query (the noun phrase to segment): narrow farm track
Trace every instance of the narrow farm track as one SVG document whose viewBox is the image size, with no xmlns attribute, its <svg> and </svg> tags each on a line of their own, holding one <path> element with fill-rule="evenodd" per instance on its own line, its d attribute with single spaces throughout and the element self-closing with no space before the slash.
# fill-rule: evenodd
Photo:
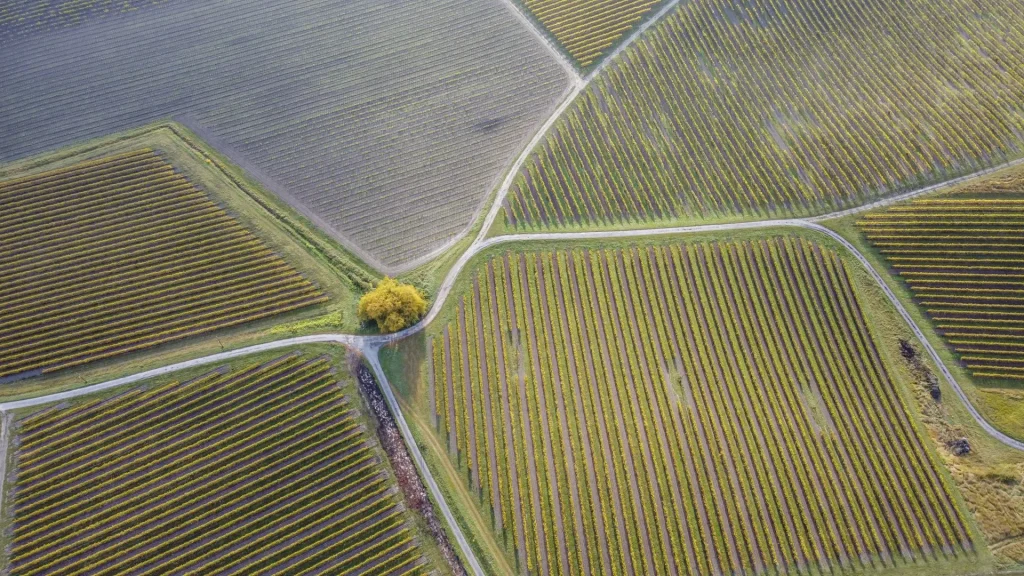
<svg viewBox="0 0 1024 576">
<path fill-rule="evenodd" d="M 848 250 L 866 269 L 933 359 L 947 382 L 981 428 L 996 440 L 1013 449 L 1024 451 L 1024 444 L 998 431 L 979 413 L 926 337 L 882 277 L 856 248 L 839 234 L 812 221 L 789 219 L 641 230 L 603 231 L 572 233 L 544 233 L 502 236 L 486 239 L 478 238 L 453 267 L 439 290 L 433 306 L 425 318 L 413 327 L 391 335 L 360 336 L 344 334 L 322 334 L 283 339 L 211 355 L 169 365 L 81 388 L 38 397 L 0 403 L 0 411 L 4 412 L 57 402 L 122 386 L 190 368 L 212 364 L 260 352 L 315 343 L 336 343 L 358 350 L 364 354 L 382 383 L 388 382 L 377 359 L 380 347 L 422 331 L 438 314 L 461 271 L 473 256 L 492 246 L 514 242 L 625 238 L 776 228 L 803 228 L 827 235 Z M 389 384 L 382 386 L 382 392 L 396 418 L 403 437 L 423 478 L 448 525 L 468 565 L 474 574 L 483 574 L 482 568 L 443 496 L 414 439 Z"/>
<path fill-rule="evenodd" d="M 454 265 L 439 290 L 433 306 L 421 322 L 403 331 L 389 335 L 361 336 L 342 334 L 322 334 L 283 339 L 211 355 L 169 365 L 81 388 L 38 397 L 0 403 L 0 411 L 4 412 L 57 402 L 123 386 L 190 368 L 212 364 L 260 352 L 315 343 L 337 343 L 360 351 L 365 355 L 381 382 L 388 382 L 379 364 L 377 353 L 381 347 L 422 331 L 432 322 L 445 302 L 458 276 L 472 257 L 488 248 L 505 243 L 539 241 L 563 241 L 672 235 L 699 234 L 737 230 L 781 228 L 801 228 L 827 235 L 848 250 L 868 272 L 914 333 L 923 347 L 932 358 L 945 379 L 980 427 L 994 439 L 1013 449 L 1024 451 L 1024 443 L 1009 437 L 996 429 L 979 413 L 920 328 L 881 276 L 855 247 L 839 234 L 816 223 L 827 218 L 819 217 L 813 221 L 796 219 L 774 220 L 640 230 L 604 231 L 569 233 L 542 233 L 519 235 L 507 235 L 485 239 L 486 227 L 473 244 Z M 482 568 L 428 468 L 406 422 L 390 385 L 382 385 L 382 390 L 395 416 L 404 439 L 424 480 L 442 513 L 467 564 L 474 574 L 483 574 Z M 925 192 L 919 191 L 905 195 L 900 200 Z M 521 528 L 517 526 L 517 539 L 523 539 Z M 867 205 L 858 211 L 873 209 L 877 205 Z M 929 187 L 927 191 L 935 191 L 937 187 Z M 628 552 L 624 561 L 629 563 Z M 843 215 L 856 212 L 844 211 Z"/>
<path fill-rule="evenodd" d="M 7 471 L 7 461 L 9 441 L 9 437 L 11 414 L 5 411 L 0 419 L 0 503 L 2 500 L 4 487 Z"/>
<path fill-rule="evenodd" d="M 817 222 L 874 209 L 954 185 L 1012 165 L 1024 163 L 1022 159 L 943 183 L 895 196 L 855 208 L 802 220 L 772 220 L 713 225 L 637 230 L 567 233 L 543 233 L 486 237 L 517 174 L 531 152 L 547 135 L 550 129 L 602 69 L 678 3 L 673 0 L 637 29 L 584 78 L 575 75 L 573 84 L 563 101 L 531 139 L 502 182 L 479 231 L 472 244 L 455 263 L 439 289 L 429 314 L 416 325 L 396 334 L 381 336 L 358 336 L 342 334 L 323 334 L 284 339 L 189 360 L 74 390 L 0 404 L 0 411 L 4 412 L 0 456 L 6 455 L 9 412 L 16 409 L 47 404 L 115 388 L 189 368 L 212 364 L 264 351 L 315 343 L 332 342 L 359 350 L 364 354 L 381 382 L 388 383 L 376 355 L 380 347 L 424 330 L 439 313 L 462 270 L 474 256 L 493 246 L 514 242 L 622 238 L 787 227 L 809 229 L 826 235 L 845 247 L 866 269 L 914 333 L 965 407 L 983 430 L 998 441 L 1011 448 L 1024 451 L 1024 444 L 998 431 L 979 413 L 926 337 L 882 277 L 856 248 L 837 233 L 822 226 Z M 429 470 L 389 384 L 382 384 L 381 388 L 414 461 L 449 527 L 470 570 L 475 574 L 483 574 L 481 566 Z M 418 259 L 404 269 L 423 263 L 462 239 L 468 230 L 436 251 Z M 516 536 L 521 548 L 525 535 L 520 511 L 516 519 Z M 501 402 L 505 417 L 504 430 L 509 431 L 509 399 L 506 391 Z M 593 456 L 588 449 L 586 453 L 587 475 L 592 474 Z M 633 573 L 628 551 L 624 559 L 628 572 Z M 501 381 L 504 391 L 506 375 L 503 369 Z M 575 374 L 572 374 L 573 389 L 577 388 Z M 701 522 L 706 522 L 701 504 Z M 607 527 L 611 536 L 616 527 Z"/>
</svg>

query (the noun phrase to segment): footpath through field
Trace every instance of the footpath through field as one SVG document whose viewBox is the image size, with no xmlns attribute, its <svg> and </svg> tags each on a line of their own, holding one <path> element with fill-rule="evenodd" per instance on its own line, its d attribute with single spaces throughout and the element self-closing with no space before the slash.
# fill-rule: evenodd
<svg viewBox="0 0 1024 576">
<path fill-rule="evenodd" d="M 832 217 L 844 216 L 877 208 L 877 203 L 835 214 L 808 219 L 787 219 L 635 230 L 523 234 L 484 238 L 493 218 L 489 219 L 474 242 L 454 265 L 442 284 L 428 314 L 417 324 L 395 334 L 362 336 L 347 334 L 320 334 L 283 339 L 193 359 L 81 388 L 28 399 L 0 403 L 5 433 L 8 413 L 13 410 L 62 401 L 122 386 L 193 367 L 212 364 L 247 355 L 270 350 L 315 343 L 337 343 L 357 350 L 365 356 L 381 383 L 381 390 L 390 407 L 411 455 L 449 528 L 471 572 L 478 575 L 484 574 L 480 564 L 450 509 L 413 436 L 392 389 L 379 363 L 378 353 L 381 347 L 413 335 L 425 329 L 441 310 L 461 271 L 474 256 L 495 245 L 516 242 L 628 238 L 791 227 L 811 230 L 828 236 L 843 246 L 861 263 L 908 325 L 971 415 L 982 429 L 996 440 L 1013 449 L 1024 451 L 1024 443 L 1005 435 L 984 419 L 896 295 L 861 252 L 841 235 L 817 223 Z M 963 178 L 911 192 L 885 201 L 891 203 L 959 183 L 972 177 L 982 176 L 998 169 L 1024 162 L 1019 160 Z M 5 456 L 6 438 L 1 438 L 0 457 Z"/>
<path fill-rule="evenodd" d="M 1011 448 L 1024 451 L 1024 444 L 998 431 L 979 413 L 933 347 L 897 297 L 863 255 L 842 236 L 817 222 L 862 212 L 951 186 L 1007 167 L 1024 163 L 1024 158 L 976 173 L 851 209 L 805 219 L 783 219 L 707 225 L 634 230 L 522 234 L 486 238 L 517 172 L 532 150 L 545 136 L 555 122 L 604 66 L 676 5 L 679 0 L 672 0 L 632 34 L 594 70 L 582 79 L 577 78 L 565 99 L 527 145 L 500 186 L 474 241 L 455 263 L 444 280 L 427 315 L 416 325 L 390 335 L 361 336 L 346 334 L 322 334 L 283 339 L 189 360 L 74 390 L 0 404 L 2 430 L 0 441 L 0 482 L 3 477 L 3 462 L 6 458 L 9 411 L 62 401 L 126 385 L 189 368 L 212 364 L 259 352 L 314 343 L 336 343 L 361 351 L 381 382 L 381 390 L 395 418 L 409 452 L 443 516 L 470 572 L 482 576 L 484 572 L 469 543 L 452 513 L 413 436 L 392 389 L 379 363 L 378 352 L 381 347 L 420 332 L 438 315 L 462 270 L 474 256 L 493 246 L 514 242 L 627 238 L 789 227 L 801 228 L 825 234 L 844 246 L 865 268 L 906 322 L 971 415 L 983 430 L 998 441 Z M 468 233 L 468 229 L 425 258 L 431 258 L 458 242 Z M 421 264 L 423 257 L 411 265 Z"/>
</svg>

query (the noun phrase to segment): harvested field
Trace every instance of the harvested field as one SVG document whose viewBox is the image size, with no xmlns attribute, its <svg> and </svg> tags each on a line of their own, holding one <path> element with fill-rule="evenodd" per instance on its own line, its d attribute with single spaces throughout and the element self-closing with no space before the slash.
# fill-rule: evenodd
<svg viewBox="0 0 1024 576">
<path fill-rule="evenodd" d="M 433 327 L 427 365 L 440 437 L 453 436 L 452 461 L 464 470 L 467 485 L 495 520 L 497 541 L 508 544 L 524 573 L 670 574 L 847 573 L 972 559 L 976 549 L 952 488 L 900 398 L 865 323 L 844 263 L 831 251 L 806 240 L 775 238 L 766 240 L 503 254 L 480 263 L 463 293 L 453 298 L 449 324 Z"/>
<path fill-rule="evenodd" d="M 373 263 L 395 267 L 433 251 L 469 225 L 471 217 L 570 85 L 567 72 L 501 0 L 442 0 L 430 3 L 310 0 L 175 0 L 134 11 L 92 18 L 77 26 L 42 31 L 5 42 L 0 60 L 0 111 L 0 163 L 170 117 L 187 125 L 321 227 Z"/>
<path fill-rule="evenodd" d="M 0 302 L 0 379 L 46 373 L 234 325 L 322 302 L 327 297 L 152 150 L 138 150 L 0 183 Z"/>
<path fill-rule="evenodd" d="M 43 411 L 19 420 L 20 445 L 15 455 L 18 470 L 13 501 L 13 535 L 10 566 L 11 575 L 134 574 L 332 574 L 425 574 L 429 571 L 415 541 L 414 531 L 390 475 L 383 469 L 378 451 L 340 388 L 328 360 L 291 354 L 267 363 L 232 371 L 218 370 L 189 381 L 127 392 L 110 399 Z"/>
<path fill-rule="evenodd" d="M 595 63 L 628 32 L 645 19 L 663 0 L 521 0 L 527 9 L 548 31 L 581 67 L 585 68 Z"/>
<path fill-rule="evenodd" d="M 606 68 L 565 114 L 521 170 L 505 202 L 505 223 L 514 230 L 556 227 L 620 227 L 645 223 L 776 217 L 825 213 L 857 205 L 878 197 L 971 172 L 1021 154 L 1024 127 L 1024 12 L 1017 0 L 981 0 L 977 2 L 920 2 L 801 0 L 764 2 L 715 1 L 682 3 Z"/>
<path fill-rule="evenodd" d="M 1010 176 L 985 179 L 960 188 L 951 194 L 919 199 L 868 214 L 857 223 L 859 229 L 912 291 L 916 301 L 925 310 L 939 332 L 975 377 L 1024 380 L 1024 178 L 1018 170 Z"/>
</svg>

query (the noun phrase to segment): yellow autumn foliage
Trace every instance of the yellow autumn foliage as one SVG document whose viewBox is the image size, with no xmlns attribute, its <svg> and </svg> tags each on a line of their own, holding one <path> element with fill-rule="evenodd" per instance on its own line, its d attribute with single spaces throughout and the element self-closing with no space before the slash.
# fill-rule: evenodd
<svg viewBox="0 0 1024 576">
<path fill-rule="evenodd" d="M 413 286 L 400 283 L 392 278 L 384 277 L 376 288 L 362 296 L 359 302 L 357 314 L 361 322 L 374 321 L 382 333 L 395 332 L 413 324 L 423 316 L 427 309 L 427 303 L 422 293 Z"/>
</svg>

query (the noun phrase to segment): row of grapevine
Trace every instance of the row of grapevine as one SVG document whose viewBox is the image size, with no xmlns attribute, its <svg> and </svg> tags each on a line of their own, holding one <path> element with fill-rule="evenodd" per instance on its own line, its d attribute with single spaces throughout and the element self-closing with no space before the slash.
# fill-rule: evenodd
<svg viewBox="0 0 1024 576">
<path fill-rule="evenodd" d="M 12 574 L 163 574 L 171 567 L 177 574 L 296 573 L 427 574 L 403 507 L 362 426 L 335 379 L 329 360 L 293 354 L 231 373 L 222 369 L 190 381 L 129 392 L 108 400 L 45 411 L 20 419 L 10 567 Z"/>
<path fill-rule="evenodd" d="M 1018 178 L 986 180 L 950 195 L 916 200 L 867 215 L 857 223 L 860 230 L 906 284 L 939 331 L 972 374 L 979 377 L 1024 380 L 1024 221 L 1024 182 Z"/>
<path fill-rule="evenodd" d="M 0 288 L 0 377 L 37 372 L 48 372 L 322 302 L 327 297 L 152 150 L 140 150 L 0 183 L 0 266 L 5 272 Z"/>
<path fill-rule="evenodd" d="M 653 11 L 663 0 L 521 0 L 526 7 L 581 67 L 585 68 L 595 63 L 627 33 Z"/>
<path fill-rule="evenodd" d="M 480 265 L 467 292 L 455 299 L 453 321 L 434 330 L 429 367 L 438 433 L 452 437 L 450 454 L 493 519 L 498 536 L 513 548 L 524 573 L 703 574 L 841 572 L 968 558 L 975 552 L 962 516 L 919 431 L 912 424 L 866 328 L 846 268 L 836 254 L 807 241 L 780 238 L 762 241 L 503 254 Z"/>
<path fill-rule="evenodd" d="M 1015 0 L 920 2 L 793 0 L 715 1 L 682 3 L 596 79 L 524 164 L 504 205 L 505 222 L 513 228 L 604 226 L 709 218 L 762 218 L 820 213 L 856 205 L 885 194 L 972 171 L 1020 153 L 1024 128 L 1024 14 Z"/>
<path fill-rule="evenodd" d="M 358 249 L 358 255 L 374 264 L 397 266 L 435 250 L 464 229 L 487 194 L 569 87 L 569 74 L 501 0 L 439 0 L 435 2 L 381 2 L 377 0 L 263 0 L 241 4 L 237 0 L 174 1 L 110 17 L 96 17 L 71 28 L 13 37 L 4 44 L 0 67 L 5 89 L 0 92 L 0 163 L 169 118 L 182 122 L 330 235 Z"/>
<path fill-rule="evenodd" d="M 0 45 L 10 38 L 14 38 L 44 31 L 76 25 L 90 18 L 106 14 L 134 10 L 163 2 L 167 0 L 9 0 L 0 5 Z"/>
</svg>

